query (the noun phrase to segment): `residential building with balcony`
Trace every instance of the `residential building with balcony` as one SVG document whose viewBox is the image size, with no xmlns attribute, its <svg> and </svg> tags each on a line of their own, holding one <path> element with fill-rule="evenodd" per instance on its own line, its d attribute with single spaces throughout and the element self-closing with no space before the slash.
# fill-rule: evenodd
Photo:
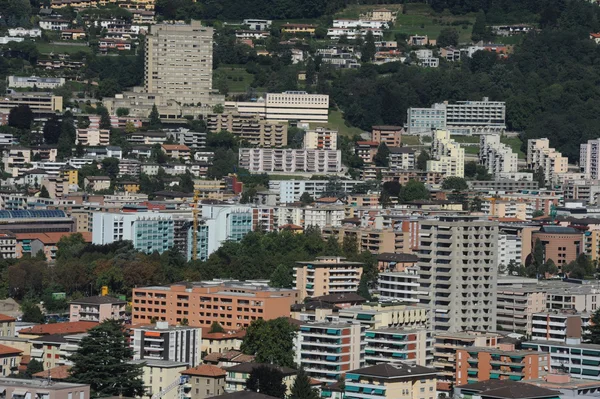
<svg viewBox="0 0 600 399">
<path fill-rule="evenodd" d="M 553 341 L 565 343 L 575 340 L 581 340 L 584 334 L 590 325 L 590 313 L 583 313 L 554 311 L 552 312 L 541 312 L 533 314 L 532 318 L 530 336 L 533 341 L 541 340 L 544 341 Z"/>
<path fill-rule="evenodd" d="M 5 397 L 14 399 L 21 398 L 60 399 L 90 399 L 90 386 L 85 384 L 81 384 L 61 382 L 56 382 L 49 384 L 47 380 L 35 379 L 0 378 L 0 388 L 4 390 Z"/>
<path fill-rule="evenodd" d="M 546 291 L 544 287 L 535 285 L 533 286 L 511 287 L 498 287 L 497 294 L 497 324 L 502 331 L 511 331 L 529 335 L 531 333 L 533 314 L 546 310 Z"/>
<path fill-rule="evenodd" d="M 243 115 L 231 112 L 227 112 L 220 114 L 212 114 L 208 116 L 206 121 L 208 130 L 213 133 L 217 133 L 223 130 L 230 132 L 253 147 L 271 147 L 280 148 L 287 145 L 288 137 L 288 126 L 286 121 L 267 120 L 258 115 Z"/>
<path fill-rule="evenodd" d="M 549 146 L 549 141 L 546 137 L 541 139 L 532 139 L 528 140 L 527 149 L 527 168 L 534 171 L 538 171 L 541 167 L 543 171 L 546 183 L 547 184 L 555 181 L 560 175 L 568 172 L 568 158 L 561 155 L 562 154 Z"/>
<path fill-rule="evenodd" d="M 169 326 L 168 322 L 160 321 L 153 325 L 132 328 L 133 338 L 131 342 L 131 346 L 134 352 L 133 360 L 156 360 L 177 362 L 181 362 L 193 367 L 198 366 L 201 362 L 201 337 L 202 333 L 201 328 L 184 326 L 179 325 L 175 326 Z"/>
<path fill-rule="evenodd" d="M 337 146 L 338 130 L 333 130 L 319 126 L 314 129 L 307 130 L 304 136 L 303 148 L 308 149 L 313 149 L 336 150 Z"/>
<path fill-rule="evenodd" d="M 390 328 L 367 329 L 365 337 L 366 344 L 365 353 L 365 364 L 395 363 L 400 362 L 425 366 L 430 366 L 433 362 L 433 339 L 430 332 L 423 328 L 418 329 L 398 328 Z"/>
<path fill-rule="evenodd" d="M 35 92 L 16 92 L 9 95 L 2 96 L 0 100 L 0 114 L 9 113 L 12 108 L 25 105 L 29 106 L 34 115 L 54 115 L 57 111 L 62 113 L 63 107 L 63 100 L 62 96 L 55 96 L 51 93 Z"/>
<path fill-rule="evenodd" d="M 481 348 L 475 347 L 468 349 L 459 349 L 456 354 L 456 377 L 455 384 L 459 386 L 464 384 L 490 380 L 503 380 L 520 381 L 540 378 L 547 373 L 550 365 L 550 358 L 548 354 L 540 352 L 525 350 L 514 350 L 514 346 L 505 350 L 490 348 Z"/>
<path fill-rule="evenodd" d="M 485 166 L 489 173 L 498 176 L 502 173 L 513 173 L 518 171 L 517 165 L 518 155 L 512 151 L 512 148 L 507 145 L 500 142 L 500 134 L 486 134 L 480 136 L 479 164 Z"/>
<path fill-rule="evenodd" d="M 532 385 L 525 382 L 506 380 L 487 380 L 466 385 L 462 385 L 455 388 L 454 395 L 460 399 L 465 399 L 475 397 L 483 399 L 560 399 L 562 396 L 559 391 L 544 388 Z"/>
<path fill-rule="evenodd" d="M 439 172 L 448 177 L 464 177 L 464 162 L 465 150 L 455 141 L 451 139 L 449 130 L 435 130 L 433 138 L 431 156 L 432 154 L 432 160 L 427 161 L 427 171 L 434 172 Z"/>
<path fill-rule="evenodd" d="M 240 167 L 244 168 L 252 172 L 282 172 L 291 173 L 295 172 L 316 173 L 336 173 L 341 171 L 341 151 L 337 150 L 295 149 L 242 148 L 239 148 L 239 159 Z"/>
<path fill-rule="evenodd" d="M 585 174 L 585 179 L 592 179 L 596 180 L 600 179 L 600 139 L 592 139 L 594 140 L 589 140 L 585 143 L 580 144 L 580 154 L 579 165 L 581 172 Z"/>
<path fill-rule="evenodd" d="M 466 332 L 456 332 L 454 333 L 438 333 L 434 334 L 434 342 L 433 346 L 434 350 L 434 361 L 433 365 L 438 371 L 438 389 L 441 391 L 450 391 L 456 379 L 456 365 L 457 353 L 459 350 L 485 347 L 496 348 L 501 335 L 496 333 Z"/>
<path fill-rule="evenodd" d="M 571 343 L 564 343 L 552 341 L 542 341 L 540 340 L 524 342 L 521 348 L 536 351 L 543 352 L 550 355 L 550 367 L 549 372 L 562 372 L 567 373 L 574 378 L 581 378 L 587 380 L 600 380 L 600 345 L 590 344 L 582 344 L 578 339 L 573 339 Z"/>
<path fill-rule="evenodd" d="M 415 268 L 408 268 L 401 272 L 386 272 L 378 274 L 378 278 L 379 300 L 383 302 L 406 302 L 419 303 L 419 295 L 427 295 L 427 292 L 421 291 L 420 287 L 418 270 Z"/>
<path fill-rule="evenodd" d="M 341 375 L 347 375 L 349 371 L 365 366 L 365 327 L 358 323 L 331 323 L 310 323 L 301 325 L 298 333 L 296 345 L 296 363 L 303 368 L 309 376 L 323 382 L 337 382 Z"/>
<path fill-rule="evenodd" d="M 227 374 L 225 378 L 226 385 L 225 386 L 225 391 L 229 393 L 244 391 L 246 390 L 246 382 L 254 369 L 263 366 L 269 367 L 282 373 L 283 375 L 283 382 L 286 386 L 286 395 L 290 395 L 292 387 L 296 378 L 297 370 L 286 367 L 281 367 L 269 364 L 263 364 L 251 362 L 240 363 L 240 364 L 225 368 Z"/>
<path fill-rule="evenodd" d="M 355 145 L 355 153 L 362 159 L 365 164 L 371 164 L 374 157 L 377 153 L 380 143 L 375 141 L 357 141 Z"/>
<path fill-rule="evenodd" d="M 15 335 L 15 325 L 16 319 L 10 316 L 4 314 L 0 314 L 0 337 L 14 337 Z"/>
<path fill-rule="evenodd" d="M 108 146 L 110 142 L 110 130 L 106 129 L 77 129 L 75 145 L 80 144 L 84 146 Z"/>
<path fill-rule="evenodd" d="M 317 257 L 316 261 L 304 262 L 296 262 L 296 266 L 294 269 L 294 282 L 296 289 L 300 294 L 300 300 L 309 297 L 315 297 L 332 294 L 353 293 L 357 291 L 363 270 L 363 264 L 359 262 L 351 262 L 342 257 L 324 257 Z"/>
<path fill-rule="evenodd" d="M 217 395 L 221 395 L 225 393 L 226 379 L 227 372 L 219 367 L 207 364 L 203 364 L 198 366 L 181 371 L 181 375 L 187 377 L 187 381 L 184 385 L 184 399 L 206 399 Z"/>
<path fill-rule="evenodd" d="M 421 303 L 429 307 L 433 330 L 450 332 L 465 331 L 491 331 L 496 329 L 497 250 L 498 232 L 498 223 L 480 219 L 475 216 L 440 216 L 439 219 L 422 220 L 420 227 L 421 242 L 419 248 L 419 276 L 420 290 L 428 293 L 419 296 Z"/>
<path fill-rule="evenodd" d="M 132 360 L 128 364 L 140 365 L 142 370 L 142 379 L 145 391 L 145 396 L 151 397 L 160 395 L 160 399 L 182 399 L 181 394 L 185 394 L 184 386 L 180 384 L 186 380 L 182 380 L 181 373 L 189 367 L 187 363 L 174 361 L 151 359 L 145 359 L 143 360 Z"/>
<path fill-rule="evenodd" d="M 389 167 L 394 169 L 405 170 L 414 170 L 416 167 L 417 149 L 413 147 L 389 147 L 389 154 L 388 158 L 389 162 Z"/>
<path fill-rule="evenodd" d="M 391 126 L 381 125 L 379 126 L 372 126 L 371 139 L 372 140 L 379 143 L 385 143 L 389 147 L 400 147 L 402 140 L 402 134 L 405 130 L 400 126 Z"/>
<path fill-rule="evenodd" d="M 345 383 L 345 399 L 374 399 L 378 398 L 387 399 L 401 398 L 406 399 L 434 399 L 438 396 L 436 391 L 437 375 L 436 369 L 411 364 L 397 363 L 375 365 L 359 369 L 352 370 L 346 374 Z"/>
<path fill-rule="evenodd" d="M 0 259 L 13 259 L 17 257 L 16 244 L 17 246 L 16 237 L 14 234 L 8 232 L 6 233 L 0 233 Z"/>
<path fill-rule="evenodd" d="M 104 320 L 111 319 L 122 320 L 125 316 L 126 301 L 107 296 L 94 296 L 75 300 L 70 302 L 70 307 L 69 318 L 71 322 L 82 321 L 88 321 L 103 322 Z"/>
<path fill-rule="evenodd" d="M 12 375 L 17 369 L 20 363 L 21 359 L 22 352 L 20 349 L 0 344 L 0 377 L 6 377 Z"/>
<path fill-rule="evenodd" d="M 205 282 L 192 282 L 185 284 L 174 284 L 170 286 L 156 286 L 133 289 L 132 314 L 132 324 L 139 324 L 148 323 L 154 318 L 159 321 L 166 321 L 170 324 L 175 325 L 180 323 L 186 317 L 190 326 L 209 328 L 213 322 L 217 322 L 227 329 L 248 327 L 253 320 L 262 319 L 268 320 L 280 317 L 289 317 L 291 305 L 300 302 L 298 291 L 290 289 L 277 289 L 248 282 L 232 281 L 207 281 Z"/>
<path fill-rule="evenodd" d="M 429 312 L 428 308 L 422 305 L 401 303 L 388 304 L 384 303 L 371 302 L 358 306 L 344 307 L 338 310 L 338 321 L 357 322 L 362 324 L 370 330 L 375 330 L 383 328 L 399 328 L 414 329 L 426 327 L 429 321 Z"/>
<path fill-rule="evenodd" d="M 374 254 L 389 253 L 410 253 L 412 249 L 410 237 L 410 233 L 406 231 L 401 231 L 390 228 L 379 229 L 372 227 L 356 227 L 343 225 L 338 227 L 333 226 L 322 228 L 323 237 L 327 237 L 332 235 L 336 236 L 341 244 L 346 236 L 355 237 L 358 243 L 359 252 L 369 251 Z"/>
<path fill-rule="evenodd" d="M 269 185 L 269 191 L 275 191 L 278 195 L 278 203 L 283 204 L 298 201 L 302 194 L 306 192 L 314 198 L 318 198 L 327 188 L 331 181 L 327 180 L 270 180 Z M 358 184 L 364 183 L 360 180 L 340 180 L 335 184 L 340 184 L 343 191 L 349 192 Z"/>
</svg>

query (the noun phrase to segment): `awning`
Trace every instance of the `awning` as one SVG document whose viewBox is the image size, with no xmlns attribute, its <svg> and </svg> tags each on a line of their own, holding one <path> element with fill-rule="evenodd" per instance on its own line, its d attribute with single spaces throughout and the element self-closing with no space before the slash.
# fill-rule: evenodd
<svg viewBox="0 0 600 399">
<path fill-rule="evenodd" d="M 29 392 L 25 389 L 14 389 L 12 393 L 13 396 L 24 396 Z"/>
</svg>

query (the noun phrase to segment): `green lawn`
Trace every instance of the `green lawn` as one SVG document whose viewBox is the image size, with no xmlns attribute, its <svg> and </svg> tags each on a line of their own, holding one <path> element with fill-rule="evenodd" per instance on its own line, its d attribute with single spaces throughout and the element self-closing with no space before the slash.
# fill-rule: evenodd
<svg viewBox="0 0 600 399">
<path fill-rule="evenodd" d="M 221 65 L 213 71 L 213 81 L 215 82 L 220 79 L 224 79 L 228 86 L 230 92 L 246 92 L 253 80 L 253 75 L 247 72 L 244 67 L 225 65 Z"/>
<path fill-rule="evenodd" d="M 85 52 L 91 52 L 92 50 L 91 48 L 83 44 L 71 45 L 64 45 L 48 43 L 41 42 L 37 42 L 36 46 L 38 50 L 41 54 L 58 53 L 63 53 L 70 54 L 82 51 Z"/>
<path fill-rule="evenodd" d="M 340 135 L 348 136 L 352 136 L 356 134 L 360 134 L 364 131 L 355 127 L 347 126 L 343 118 L 343 114 L 340 110 L 329 111 L 329 118 L 328 116 L 329 121 L 326 126 L 328 128 L 337 130 Z"/>
<path fill-rule="evenodd" d="M 520 138 L 518 137 L 507 137 L 503 136 L 502 138 L 501 136 L 501 142 L 511 147 L 513 151 L 517 153 L 519 158 L 523 159 L 526 157 L 524 152 L 521 149 L 522 142 Z"/>
<path fill-rule="evenodd" d="M 419 136 L 413 135 L 403 135 L 402 138 L 402 144 L 408 146 L 415 145 L 419 145 L 421 144 L 419 138 Z"/>
<path fill-rule="evenodd" d="M 457 135 L 453 135 L 452 134 L 451 139 L 459 143 L 478 143 L 481 141 L 480 140 L 479 136 L 467 136 Z"/>
<path fill-rule="evenodd" d="M 479 146 L 465 146 L 463 147 L 465 150 L 465 154 L 479 155 Z"/>
</svg>

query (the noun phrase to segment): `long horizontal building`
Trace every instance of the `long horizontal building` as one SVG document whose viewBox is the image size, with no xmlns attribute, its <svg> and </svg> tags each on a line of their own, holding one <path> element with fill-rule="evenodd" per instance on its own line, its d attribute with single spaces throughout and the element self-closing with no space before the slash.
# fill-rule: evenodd
<svg viewBox="0 0 600 399">
<path fill-rule="evenodd" d="M 200 327 L 210 327 L 215 321 L 227 329 L 245 328 L 249 326 L 252 321 L 259 319 L 269 320 L 281 317 L 289 317 L 291 305 L 300 302 L 298 290 L 271 288 L 267 286 L 250 282 L 230 281 L 218 281 L 196 282 L 184 284 L 174 284 L 170 286 L 153 286 L 133 289 L 132 318 L 132 324 L 147 324 L 152 320 L 165 321 L 173 325 L 181 323 L 184 318 L 188 320 L 189 326 Z"/>
<path fill-rule="evenodd" d="M 332 182 L 328 180 L 269 180 L 269 190 L 277 192 L 279 197 L 278 199 L 280 203 L 288 203 L 298 201 L 303 193 L 308 193 L 314 198 L 318 198 L 327 188 Z M 364 183 L 362 180 L 338 180 L 333 184 L 340 186 L 343 192 L 351 192 L 356 185 Z"/>
<path fill-rule="evenodd" d="M 30 77 L 12 76 L 8 76 L 8 87 L 15 88 L 33 88 L 35 87 L 39 89 L 54 89 L 65 84 L 65 78 L 44 77 L 28 76 Z"/>
<path fill-rule="evenodd" d="M 9 231 L 13 233 L 32 233 L 55 232 L 72 232 L 75 228 L 75 224 L 74 219 L 70 217 L 62 210 L 15 210 L 11 211 L 5 210 L 0 210 L 0 232 L 4 232 Z"/>
<path fill-rule="evenodd" d="M 296 172 L 315 173 L 335 173 L 341 171 L 341 151 L 337 150 L 285 149 L 247 148 L 239 148 L 239 166 L 253 172 L 283 172 L 292 173 Z"/>
<path fill-rule="evenodd" d="M 225 102 L 226 109 L 235 110 L 240 114 L 253 115 L 258 115 L 268 120 L 287 121 L 316 122 L 327 123 L 328 119 L 329 99 L 329 95 L 317 94 L 312 94 L 302 91 L 289 91 L 281 93 L 267 93 L 264 98 L 260 97 L 257 101 L 237 102 Z"/>
<path fill-rule="evenodd" d="M 62 112 L 63 108 L 63 98 L 60 96 L 55 96 L 51 93 L 33 92 L 19 92 L 0 97 L 0 113 L 9 113 L 11 109 L 19 106 L 26 105 L 29 107 L 34 114 L 55 114 L 57 111 Z"/>
<path fill-rule="evenodd" d="M 250 146 L 267 147 L 275 147 L 279 148 L 287 145 L 287 122 L 267 120 L 257 115 L 244 115 L 229 113 L 224 113 L 220 114 L 212 114 L 207 116 L 207 127 L 210 132 L 215 133 L 225 130 L 235 135 L 242 141 L 247 142 Z"/>
</svg>

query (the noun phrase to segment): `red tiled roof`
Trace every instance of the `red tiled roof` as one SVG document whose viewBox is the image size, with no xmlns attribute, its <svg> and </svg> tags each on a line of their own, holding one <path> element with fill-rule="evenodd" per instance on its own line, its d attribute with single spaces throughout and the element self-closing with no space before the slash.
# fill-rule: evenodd
<svg viewBox="0 0 600 399">
<path fill-rule="evenodd" d="M 18 349 L 8 346 L 0 344 L 0 356 L 14 354 L 12 355 L 17 355 L 21 353 L 22 353 L 22 351 Z"/>
<path fill-rule="evenodd" d="M 590 33 L 590 36 L 593 38 L 600 38 L 600 33 Z"/>
<path fill-rule="evenodd" d="M 17 233 L 15 234 L 17 241 L 30 240 L 38 239 L 38 240 L 47 245 L 52 244 L 56 244 L 63 236 L 67 237 L 74 234 L 81 234 L 83 238 L 86 243 L 92 243 L 92 232 L 71 233 L 73 232 L 49 232 L 47 233 Z"/>
<path fill-rule="evenodd" d="M 171 150 L 169 151 L 177 150 L 182 151 L 182 150 L 186 151 L 190 151 L 190 149 L 189 147 L 185 145 L 173 144 L 162 144 L 162 148 L 166 150 Z"/>
<path fill-rule="evenodd" d="M 214 377 L 221 377 L 226 375 L 226 371 L 216 366 L 210 365 L 201 365 L 196 367 L 185 370 L 179 373 L 186 375 L 201 376 Z"/>
<path fill-rule="evenodd" d="M 20 330 L 18 334 L 45 335 L 57 334 L 59 335 L 84 333 L 99 324 L 95 322 L 83 321 L 78 321 L 76 322 L 69 322 L 39 325 Z"/>
<path fill-rule="evenodd" d="M 236 332 L 234 331 L 227 333 L 207 333 L 202 335 L 203 339 L 219 340 L 221 339 L 242 338 L 246 335 L 246 331 L 245 330 L 241 330 Z"/>
<path fill-rule="evenodd" d="M 16 319 L 7 315 L 3 314 L 0 314 L 0 322 L 9 322 L 16 321 Z"/>
<path fill-rule="evenodd" d="M 33 377 L 40 378 L 47 378 L 49 377 L 54 380 L 65 380 L 71 376 L 70 370 L 71 366 L 63 365 L 59 366 L 33 374 Z"/>
<path fill-rule="evenodd" d="M 315 200 L 315 202 L 326 203 L 334 203 L 338 201 L 339 199 L 335 197 L 322 197 L 324 198 L 319 198 Z"/>
</svg>

